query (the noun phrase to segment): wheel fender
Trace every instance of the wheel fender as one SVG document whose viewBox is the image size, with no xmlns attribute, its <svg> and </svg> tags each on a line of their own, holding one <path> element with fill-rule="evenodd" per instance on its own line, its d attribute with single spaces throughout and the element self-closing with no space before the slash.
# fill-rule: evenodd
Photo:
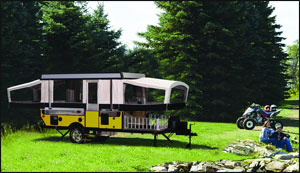
<svg viewBox="0 0 300 173">
<path fill-rule="evenodd" d="M 79 122 L 75 122 L 69 125 L 69 129 L 73 129 L 77 127 L 79 128 L 83 128 L 82 124 L 78 123 Z"/>
</svg>

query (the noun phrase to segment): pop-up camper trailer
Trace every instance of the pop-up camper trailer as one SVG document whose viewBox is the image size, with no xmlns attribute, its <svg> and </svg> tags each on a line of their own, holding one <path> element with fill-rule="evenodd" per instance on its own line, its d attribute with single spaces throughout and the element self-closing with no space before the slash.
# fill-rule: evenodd
<svg viewBox="0 0 300 173">
<path fill-rule="evenodd" d="M 154 134 L 154 145 L 156 145 L 157 134 L 161 134 L 170 141 L 169 137 L 174 133 L 178 135 L 188 135 L 190 140 L 188 145 L 190 146 L 191 136 L 196 136 L 197 134 L 191 132 L 191 125 L 188 130 L 187 123 L 180 121 L 179 117 L 172 117 L 147 115 L 149 111 L 160 111 L 180 109 L 184 107 L 187 101 L 189 86 L 183 82 L 144 77 L 144 74 L 134 73 L 123 73 L 105 73 L 83 74 L 43 74 L 40 79 L 27 83 L 11 87 L 7 89 L 8 95 L 8 100 L 11 105 L 23 105 L 39 107 L 41 117 L 46 127 L 52 127 L 58 130 L 67 129 L 67 133 L 61 135 L 65 136 L 70 130 L 70 141 L 77 143 L 82 143 L 90 132 L 97 136 L 101 136 L 101 133 L 108 131 L 113 132 L 150 133 Z M 12 95 L 13 91 L 31 88 L 33 95 L 30 101 L 27 100 L 15 101 Z M 150 91 L 160 91 L 162 95 L 159 102 L 150 99 Z M 179 91 L 180 98 L 174 101 L 170 97 L 175 91 Z M 165 135 L 169 132 L 169 136 Z"/>
</svg>

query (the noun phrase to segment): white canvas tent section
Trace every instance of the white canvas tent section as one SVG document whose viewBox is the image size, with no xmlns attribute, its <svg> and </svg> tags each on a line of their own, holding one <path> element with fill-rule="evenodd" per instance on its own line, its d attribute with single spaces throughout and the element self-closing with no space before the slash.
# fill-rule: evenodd
<svg viewBox="0 0 300 173">
<path fill-rule="evenodd" d="M 53 80 L 41 80 L 41 103 L 53 103 L 53 92 L 54 84 Z"/>
<path fill-rule="evenodd" d="M 98 86 L 98 104 L 110 104 L 110 80 L 97 80 Z M 123 85 L 123 81 L 114 79 L 113 81 L 112 79 L 112 104 L 124 104 L 124 98 Z M 83 80 L 83 103 L 87 103 L 87 81 L 89 80 Z"/>
<path fill-rule="evenodd" d="M 135 79 L 131 80 L 123 80 L 123 83 L 128 84 L 129 84 L 141 87 L 148 88 L 158 89 L 165 90 L 165 94 L 164 103 L 166 104 L 170 103 L 170 99 L 172 88 L 175 88 L 184 90 L 185 94 L 185 103 L 187 100 L 189 86 L 183 82 L 170 80 L 166 80 L 153 78 L 144 77 L 144 78 Z"/>
<path fill-rule="evenodd" d="M 10 92 L 16 90 L 27 88 L 35 86 L 41 84 L 41 82 L 39 79 L 37 80 L 26 83 L 14 86 L 7 88 L 8 100 L 10 103 L 11 101 L 11 97 Z"/>
<path fill-rule="evenodd" d="M 98 85 L 98 100 L 99 104 L 110 104 L 110 80 L 99 80 Z"/>
<path fill-rule="evenodd" d="M 112 88 L 113 94 L 112 99 L 113 97 L 112 102 L 114 104 L 124 104 L 124 93 L 125 95 L 124 90 L 124 85 L 122 80 L 113 80 L 112 83 Z"/>
</svg>

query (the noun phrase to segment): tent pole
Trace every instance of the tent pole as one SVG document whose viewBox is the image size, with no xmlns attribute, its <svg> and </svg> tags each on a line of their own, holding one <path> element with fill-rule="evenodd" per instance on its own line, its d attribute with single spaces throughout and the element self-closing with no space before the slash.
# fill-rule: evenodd
<svg viewBox="0 0 300 173">
<path fill-rule="evenodd" d="M 110 108 L 111 112 L 113 108 L 112 101 L 112 79 L 110 79 Z"/>
</svg>

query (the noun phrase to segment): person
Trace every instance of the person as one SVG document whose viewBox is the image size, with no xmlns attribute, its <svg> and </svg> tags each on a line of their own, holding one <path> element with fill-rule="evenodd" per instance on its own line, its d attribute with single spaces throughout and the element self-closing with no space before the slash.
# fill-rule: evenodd
<svg viewBox="0 0 300 173">
<path fill-rule="evenodd" d="M 272 139 L 276 142 L 275 143 L 276 148 L 283 148 L 285 144 L 286 146 L 286 150 L 289 152 L 293 151 L 293 148 L 292 147 L 289 139 L 290 135 L 286 134 L 281 132 L 281 125 L 279 124 L 275 124 L 276 131 L 275 132 L 271 134 L 270 139 Z"/>
<path fill-rule="evenodd" d="M 263 125 L 263 127 L 260 134 L 259 139 L 259 141 L 267 144 L 271 142 L 274 146 L 275 145 L 275 141 L 276 142 L 274 138 L 270 138 L 269 140 L 269 138 L 272 134 L 272 133 L 276 132 L 274 130 L 270 128 L 270 122 L 267 120 L 266 120 Z"/>
</svg>

